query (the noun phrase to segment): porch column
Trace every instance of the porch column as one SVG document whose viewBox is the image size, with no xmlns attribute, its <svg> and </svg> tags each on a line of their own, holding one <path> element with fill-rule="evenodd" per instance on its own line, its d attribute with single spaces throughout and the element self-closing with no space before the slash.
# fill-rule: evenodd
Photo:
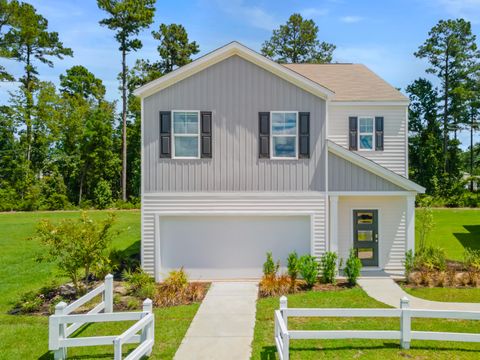
<svg viewBox="0 0 480 360">
<path fill-rule="evenodd" d="M 406 250 L 415 250 L 415 194 L 406 196 L 406 201 Z"/>
<path fill-rule="evenodd" d="M 329 251 L 338 253 L 338 196 L 329 196 L 329 224 L 330 236 L 329 240 L 330 243 L 328 247 Z"/>
</svg>

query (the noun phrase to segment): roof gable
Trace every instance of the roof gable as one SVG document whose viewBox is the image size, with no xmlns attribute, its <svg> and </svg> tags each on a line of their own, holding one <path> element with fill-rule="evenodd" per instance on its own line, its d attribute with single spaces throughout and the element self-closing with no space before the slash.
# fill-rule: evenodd
<svg viewBox="0 0 480 360">
<path fill-rule="evenodd" d="M 327 140 L 328 147 L 328 151 L 338 156 L 339 157 L 351 162 L 360 167 L 408 191 L 414 191 L 420 193 L 424 193 L 426 189 L 412 181 L 390 170 L 385 168 L 371 160 L 370 160 L 335 143 L 330 140 Z"/>
<path fill-rule="evenodd" d="M 335 95 L 333 91 L 318 83 L 265 57 L 237 42 L 232 42 L 195 60 L 194 61 L 142 86 L 134 91 L 134 95 L 144 98 L 153 94 L 173 84 L 197 73 L 215 64 L 232 56 L 237 55 L 267 70 L 285 80 L 290 82 L 306 91 L 324 99 L 328 99 Z"/>
</svg>

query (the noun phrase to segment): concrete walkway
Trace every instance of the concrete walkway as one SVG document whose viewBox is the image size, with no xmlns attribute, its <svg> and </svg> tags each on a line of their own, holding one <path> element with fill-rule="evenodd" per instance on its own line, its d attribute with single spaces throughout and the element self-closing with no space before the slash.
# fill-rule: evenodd
<svg viewBox="0 0 480 360">
<path fill-rule="evenodd" d="M 195 316 L 174 358 L 176 360 L 218 360 L 222 359 L 239 360 L 248 360 L 250 356 L 255 322 L 256 302 L 258 290 L 258 285 L 254 282 L 213 282 L 207 294 Z"/>
<path fill-rule="evenodd" d="M 379 301 L 397 308 L 400 306 L 400 299 L 406 296 L 410 301 L 410 308 L 417 309 L 446 310 L 480 311 L 480 303 L 465 303 L 445 302 L 431 301 L 415 297 L 407 293 L 391 278 L 387 276 L 380 276 L 376 277 L 372 276 L 366 276 L 359 278 L 358 283 L 365 291 L 369 296 Z"/>
</svg>

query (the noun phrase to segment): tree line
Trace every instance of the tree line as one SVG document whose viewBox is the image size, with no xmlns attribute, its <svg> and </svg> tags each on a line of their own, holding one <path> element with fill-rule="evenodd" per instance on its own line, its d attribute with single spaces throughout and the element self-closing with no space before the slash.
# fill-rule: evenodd
<svg viewBox="0 0 480 360">
<path fill-rule="evenodd" d="M 49 30 L 48 20 L 29 3 L 12 0 L 0 0 L 0 56 L 22 64 L 22 72 L 17 74 L 4 67 L 0 67 L 0 82 L 17 82 L 17 90 L 10 92 L 8 102 L 0 108 L 0 210 L 64 209 L 74 207 L 124 207 L 137 206 L 140 193 L 140 102 L 133 94 L 134 89 L 190 62 L 200 49 L 196 41 L 190 41 L 186 29 L 180 24 L 162 24 L 150 34 L 157 44 L 158 56 L 155 60 L 137 58 L 131 67 L 127 66 L 127 58 L 143 47 L 138 35 L 152 26 L 155 12 L 155 0 L 98 0 L 97 5 L 105 14 L 99 25 L 109 28 L 118 44 L 120 101 L 108 101 L 102 79 L 82 65 L 73 66 L 60 75 L 58 86 L 42 80 L 38 65 L 45 64 L 51 67 L 66 57 L 73 57 L 75 51 L 63 45 L 59 33 Z M 461 19 L 439 22 L 431 31 L 427 40 L 419 48 L 415 56 L 427 59 L 430 65 L 427 71 L 439 78 L 437 88 L 429 80 L 422 78 L 414 81 L 406 90 L 410 97 L 410 177 L 426 187 L 429 194 L 438 197 L 466 197 L 460 179 L 462 171 L 480 175 L 480 145 L 470 143 L 471 152 L 461 152 L 457 135 L 460 129 L 468 128 L 472 133 L 477 129 L 479 120 L 479 55 L 469 22 Z M 286 23 L 273 31 L 271 38 L 263 42 L 261 54 L 281 63 L 332 63 L 335 45 L 318 40 L 318 27 L 313 20 L 305 19 L 299 14 L 292 14 Z"/>
</svg>

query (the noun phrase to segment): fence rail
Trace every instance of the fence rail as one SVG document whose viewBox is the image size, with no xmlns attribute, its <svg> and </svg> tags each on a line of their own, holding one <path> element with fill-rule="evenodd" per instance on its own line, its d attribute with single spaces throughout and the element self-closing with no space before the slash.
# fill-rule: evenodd
<svg viewBox="0 0 480 360">
<path fill-rule="evenodd" d="M 275 341 L 280 360 L 289 360 L 289 340 L 298 339 L 380 339 L 399 340 L 402 349 L 409 349 L 411 340 L 459 341 L 464 342 L 480 342 L 480 334 L 422 331 L 411 331 L 411 318 L 432 318 L 455 319 L 480 320 L 480 311 L 421 310 L 409 308 L 409 299 L 405 297 L 400 300 L 400 309 L 359 309 L 329 308 L 325 309 L 315 308 L 288 308 L 287 297 L 280 297 L 280 309 L 274 311 L 275 335 Z M 292 330 L 288 330 L 288 317 L 381 317 L 400 318 L 400 330 Z"/>
<path fill-rule="evenodd" d="M 67 348 L 106 345 L 114 345 L 114 360 L 122 360 L 122 345 L 135 343 L 140 345 L 128 355 L 124 360 L 135 360 L 150 354 L 154 343 L 154 315 L 152 311 L 152 300 L 146 299 L 143 304 L 143 312 L 113 312 L 113 276 L 109 274 L 105 278 L 104 283 L 69 305 L 63 302 L 56 305 L 54 315 L 49 316 L 49 350 L 54 351 L 54 360 L 64 360 L 67 355 Z M 104 322 L 119 322 L 122 321 L 137 321 L 121 335 L 68 338 L 85 324 Z M 76 310 L 99 295 L 102 295 L 102 301 L 85 314 L 71 314 Z"/>
</svg>

